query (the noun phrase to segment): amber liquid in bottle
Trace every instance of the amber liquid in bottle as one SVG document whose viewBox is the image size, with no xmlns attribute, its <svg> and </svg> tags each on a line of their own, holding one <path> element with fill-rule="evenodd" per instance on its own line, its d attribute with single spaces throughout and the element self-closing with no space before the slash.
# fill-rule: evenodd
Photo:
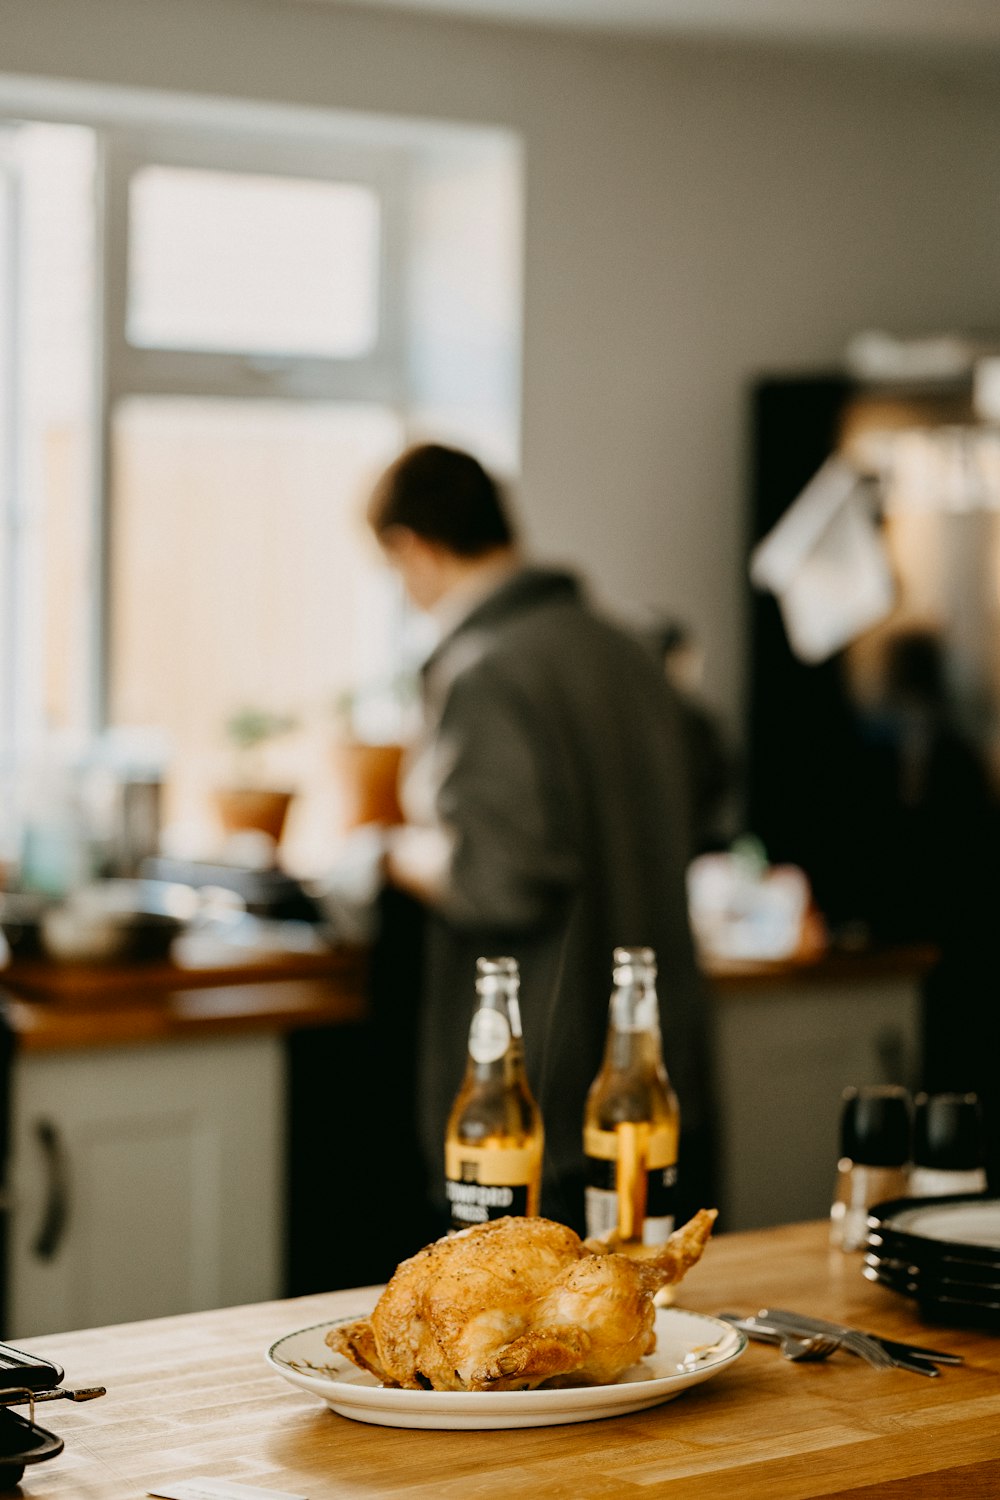
<svg viewBox="0 0 1000 1500">
<path fill-rule="evenodd" d="M 544 1136 L 541 1114 L 527 1083 L 518 999 L 519 975 L 514 959 L 479 959 L 476 982 L 478 1006 L 470 1028 L 469 1053 L 465 1076 L 450 1113 L 445 1140 L 445 1179 L 453 1229 L 463 1229 L 507 1215 L 537 1215 L 539 1207 Z"/>
<path fill-rule="evenodd" d="M 664 1242 L 674 1229 L 680 1115 L 678 1102 L 663 1063 L 656 989 L 656 965 L 652 949 L 615 949 L 614 989 L 611 1000 L 604 1060 L 588 1094 L 584 1122 L 584 1148 L 587 1169 L 586 1216 L 588 1235 L 602 1236 L 616 1230 L 622 1241 L 653 1244 Z"/>
</svg>

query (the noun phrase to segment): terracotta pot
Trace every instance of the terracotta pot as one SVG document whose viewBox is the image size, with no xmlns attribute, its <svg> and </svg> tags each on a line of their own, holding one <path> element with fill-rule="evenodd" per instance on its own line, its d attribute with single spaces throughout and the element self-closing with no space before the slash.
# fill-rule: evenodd
<svg viewBox="0 0 1000 1500">
<path fill-rule="evenodd" d="M 397 744 L 367 744 L 349 741 L 338 741 L 333 748 L 333 761 L 340 797 L 342 827 L 347 831 L 371 823 L 387 825 L 404 821 L 398 798 L 399 773 L 404 747 Z"/>
<path fill-rule="evenodd" d="M 280 841 L 289 807 L 295 793 L 289 791 L 246 787 L 218 788 L 213 794 L 216 809 L 226 832 L 261 831 L 273 838 L 276 844 Z"/>
</svg>

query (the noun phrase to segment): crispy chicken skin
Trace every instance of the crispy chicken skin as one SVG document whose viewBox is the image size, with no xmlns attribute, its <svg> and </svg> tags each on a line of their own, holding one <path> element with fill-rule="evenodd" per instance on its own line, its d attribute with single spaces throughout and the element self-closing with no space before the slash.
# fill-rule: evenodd
<svg viewBox="0 0 1000 1500">
<path fill-rule="evenodd" d="M 523 1390 L 543 1385 L 610 1383 L 655 1347 L 653 1296 L 662 1287 L 678 1281 L 701 1256 L 717 1213 L 703 1209 L 662 1246 L 618 1250 L 613 1241 L 582 1241 L 571 1229 L 542 1218 L 506 1217 L 441 1238 L 400 1265 L 369 1318 L 336 1328 L 327 1335 L 328 1345 L 389 1386 L 443 1390 Z"/>
</svg>

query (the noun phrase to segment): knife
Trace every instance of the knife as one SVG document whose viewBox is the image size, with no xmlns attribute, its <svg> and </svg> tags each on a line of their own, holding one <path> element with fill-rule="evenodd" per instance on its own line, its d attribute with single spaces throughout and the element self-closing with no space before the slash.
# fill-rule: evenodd
<svg viewBox="0 0 1000 1500">
<path fill-rule="evenodd" d="M 962 1355 L 929 1349 L 899 1341 L 890 1340 L 884 1336 L 869 1334 L 879 1343 L 894 1357 L 910 1358 L 936 1364 L 959 1365 L 965 1362 Z"/>
<path fill-rule="evenodd" d="M 932 1363 L 959 1364 L 965 1362 L 962 1355 L 933 1349 L 887 1338 L 866 1332 L 865 1336 L 880 1344 L 893 1357 L 928 1361 Z M 757 1315 L 762 1322 L 772 1321 L 793 1324 L 811 1331 L 842 1335 L 846 1332 L 858 1332 L 862 1330 L 848 1330 L 844 1326 L 798 1313 L 776 1309 L 762 1309 Z"/>
</svg>

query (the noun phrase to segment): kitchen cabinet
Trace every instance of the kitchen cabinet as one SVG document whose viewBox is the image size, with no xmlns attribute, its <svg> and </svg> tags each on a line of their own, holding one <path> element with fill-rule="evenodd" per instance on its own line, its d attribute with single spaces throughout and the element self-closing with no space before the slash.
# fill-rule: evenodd
<svg viewBox="0 0 1000 1500">
<path fill-rule="evenodd" d="M 11 1208 L 0 1236 L 1 1336 L 110 1319 L 136 1318 L 351 1284 L 356 1278 L 356 1237 L 340 1234 L 329 1192 L 331 1100 L 352 1114 L 373 1073 L 366 1025 L 368 955 L 343 946 L 322 954 L 261 955 L 251 960 L 197 968 L 175 964 L 77 965 L 22 961 L 0 968 L 1 1043 L 12 1056 L 0 1069 L 9 1102 L 11 1148 L 4 1156 Z M 339 1152 L 338 1171 L 360 1222 L 379 1185 L 366 1144 L 352 1139 Z"/>
<path fill-rule="evenodd" d="M 6 1337 L 15 1340 L 28 1335 L 257 1301 L 281 1294 L 286 1101 L 285 1056 L 282 1036 L 268 1032 L 132 1045 L 19 1053 L 12 1066 Z"/>
<path fill-rule="evenodd" d="M 842 1090 L 849 1086 L 894 1083 L 914 1088 L 919 1070 L 922 977 L 935 958 L 930 949 L 888 954 L 881 963 L 863 959 L 827 960 L 807 968 L 781 967 L 713 976 L 711 1008 L 718 1101 L 721 1227 L 740 1230 L 823 1217 L 829 1212 L 838 1156 Z"/>
</svg>

